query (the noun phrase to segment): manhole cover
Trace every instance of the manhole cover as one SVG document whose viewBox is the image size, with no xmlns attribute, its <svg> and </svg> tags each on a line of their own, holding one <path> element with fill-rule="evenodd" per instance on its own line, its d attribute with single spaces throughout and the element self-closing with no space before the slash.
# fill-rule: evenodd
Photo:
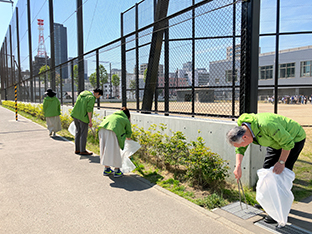
<svg viewBox="0 0 312 234">
<path fill-rule="evenodd" d="M 257 215 L 263 212 L 262 210 L 256 208 L 249 205 L 246 205 L 245 203 L 237 201 L 237 202 L 231 204 L 221 208 L 221 209 L 226 211 L 239 217 L 245 220 Z"/>
</svg>

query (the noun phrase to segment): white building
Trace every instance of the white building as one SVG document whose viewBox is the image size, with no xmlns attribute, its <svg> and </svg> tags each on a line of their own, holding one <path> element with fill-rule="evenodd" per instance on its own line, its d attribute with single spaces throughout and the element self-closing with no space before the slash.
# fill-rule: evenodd
<svg viewBox="0 0 312 234">
<path fill-rule="evenodd" d="M 298 87 L 279 87 L 279 91 L 278 93 L 279 97 L 286 95 L 305 95 L 310 96 L 312 93 L 312 87 L 297 86 L 301 84 L 304 85 L 312 84 L 312 46 L 307 46 L 305 47 L 301 47 L 284 50 L 279 51 L 278 84 L 281 85 L 293 85 Z M 240 57 L 235 58 L 235 69 L 233 75 L 233 61 L 231 57 L 224 60 L 210 62 L 209 67 L 209 86 L 229 86 L 229 88 L 215 89 L 215 95 L 220 98 L 226 99 L 227 98 L 231 98 L 231 91 L 230 86 L 232 86 L 232 79 L 234 75 L 235 81 L 235 85 L 239 85 L 240 69 Z M 275 72 L 275 52 L 271 52 L 267 53 L 263 53 L 259 55 L 259 86 L 272 86 L 270 87 L 259 87 L 258 94 L 260 98 L 274 95 Z"/>
</svg>

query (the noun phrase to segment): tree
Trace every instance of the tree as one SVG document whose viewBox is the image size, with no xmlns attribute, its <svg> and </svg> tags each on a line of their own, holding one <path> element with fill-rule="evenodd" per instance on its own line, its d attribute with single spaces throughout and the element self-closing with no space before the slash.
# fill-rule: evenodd
<svg viewBox="0 0 312 234">
<path fill-rule="evenodd" d="M 143 79 L 145 84 L 146 81 L 147 71 L 147 68 L 146 68 L 143 75 L 144 75 Z"/>
<path fill-rule="evenodd" d="M 119 96 L 117 94 L 117 87 L 119 86 L 120 82 L 120 78 L 117 74 L 113 74 L 112 79 L 112 84 L 115 88 L 115 96 Z"/>
<path fill-rule="evenodd" d="M 74 83 L 76 86 L 77 88 L 78 86 L 78 65 L 74 65 L 73 70 L 73 77 Z"/>
<path fill-rule="evenodd" d="M 131 90 L 132 95 L 134 95 L 134 94 L 136 91 L 136 80 L 132 79 L 134 80 L 130 80 L 130 82 L 129 86 Z"/>
<path fill-rule="evenodd" d="M 40 82 L 41 80 L 44 85 L 45 81 L 46 80 L 48 81 L 46 82 L 51 82 L 52 78 L 51 79 L 51 74 L 50 67 L 46 65 L 43 65 L 40 69 L 38 74 L 40 75 L 39 78 Z M 60 74 L 56 72 L 55 73 L 55 83 L 56 87 L 58 87 L 60 83 Z"/>
<path fill-rule="evenodd" d="M 38 74 L 40 75 L 39 78 L 40 82 L 41 80 L 43 84 L 45 83 L 45 79 L 47 79 L 47 82 L 51 81 L 51 77 L 50 72 L 49 73 L 50 67 L 48 65 L 45 65 L 41 66 Z"/>
<path fill-rule="evenodd" d="M 102 86 L 102 90 L 104 90 L 103 87 L 104 84 L 108 82 L 108 75 L 106 70 L 104 66 L 103 65 L 99 65 L 99 83 L 101 88 Z M 90 75 L 89 80 L 91 85 L 95 88 L 97 87 L 97 76 L 96 71 Z"/>
</svg>

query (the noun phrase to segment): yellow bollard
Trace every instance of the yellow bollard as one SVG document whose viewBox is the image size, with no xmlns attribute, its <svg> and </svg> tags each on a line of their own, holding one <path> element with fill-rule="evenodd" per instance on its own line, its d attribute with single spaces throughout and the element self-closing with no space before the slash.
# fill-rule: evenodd
<svg viewBox="0 0 312 234">
<path fill-rule="evenodd" d="M 15 85 L 15 113 L 16 121 L 18 121 L 17 105 L 17 85 Z"/>
</svg>

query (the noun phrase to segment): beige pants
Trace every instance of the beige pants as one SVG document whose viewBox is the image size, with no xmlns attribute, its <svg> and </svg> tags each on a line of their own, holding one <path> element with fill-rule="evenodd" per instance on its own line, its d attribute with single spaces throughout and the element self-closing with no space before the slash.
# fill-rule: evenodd
<svg viewBox="0 0 312 234">
<path fill-rule="evenodd" d="M 53 132 L 57 132 L 61 130 L 62 130 L 60 116 L 54 116 L 52 117 L 46 117 L 47 126 L 47 130 L 48 129 L 50 133 Z"/>
</svg>

